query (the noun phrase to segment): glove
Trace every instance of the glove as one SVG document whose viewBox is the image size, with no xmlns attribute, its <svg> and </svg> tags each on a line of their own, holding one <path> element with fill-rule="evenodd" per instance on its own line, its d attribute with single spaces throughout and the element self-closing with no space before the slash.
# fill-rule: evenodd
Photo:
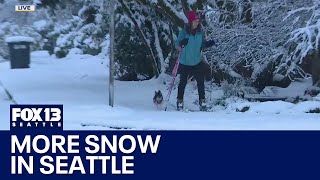
<svg viewBox="0 0 320 180">
<path fill-rule="evenodd" d="M 214 45 L 215 45 L 215 41 L 213 40 L 208 40 L 210 41 L 206 41 L 205 45 L 206 47 L 210 47 Z"/>
<path fill-rule="evenodd" d="M 188 44 L 188 40 L 189 39 L 185 38 L 184 39 L 180 41 L 180 46 L 186 46 Z"/>
</svg>

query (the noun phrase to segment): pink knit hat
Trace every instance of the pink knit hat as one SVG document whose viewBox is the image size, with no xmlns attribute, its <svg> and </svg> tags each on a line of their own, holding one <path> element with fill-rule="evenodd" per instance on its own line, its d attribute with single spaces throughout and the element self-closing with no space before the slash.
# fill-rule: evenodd
<svg viewBox="0 0 320 180">
<path fill-rule="evenodd" d="M 187 16 L 189 23 L 191 23 L 196 20 L 200 18 L 199 17 L 196 12 L 197 11 L 189 11 L 187 15 Z"/>
</svg>

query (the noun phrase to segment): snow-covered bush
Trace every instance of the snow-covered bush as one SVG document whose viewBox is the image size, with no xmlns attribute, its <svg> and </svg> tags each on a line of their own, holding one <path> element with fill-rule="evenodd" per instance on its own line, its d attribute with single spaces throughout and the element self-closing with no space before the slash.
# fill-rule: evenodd
<svg viewBox="0 0 320 180">
<path fill-rule="evenodd" d="M 0 5 L 0 10 L 1 14 L 0 19 L 0 53 L 3 57 L 8 58 L 8 50 L 7 45 L 4 41 L 5 38 L 11 36 L 27 36 L 32 37 L 36 42 L 31 46 L 32 50 L 39 50 L 44 49 L 48 40 L 43 35 L 47 33 L 43 33 L 45 28 L 49 28 L 44 24 L 48 24 L 46 20 L 45 12 L 38 8 L 35 12 L 29 13 L 31 12 L 18 12 L 20 13 L 14 11 L 14 6 L 20 3 L 25 4 L 33 4 L 32 0 L 19 1 L 17 0 L 12 0 L 8 1 L 3 1 Z M 39 17 L 43 18 L 42 21 Z"/>
<path fill-rule="evenodd" d="M 96 55 L 100 53 L 103 47 L 103 43 L 108 32 L 108 11 L 106 11 L 107 6 L 108 2 L 100 1 L 88 1 L 73 0 L 69 1 L 65 1 L 61 2 L 55 1 L 41 1 L 37 6 L 46 8 L 47 12 L 50 16 L 48 20 L 54 24 L 53 29 L 46 34 L 46 38 L 50 41 L 49 45 L 52 44 L 54 45 L 54 52 L 56 56 L 60 58 L 65 57 L 68 53 L 70 49 L 75 48 L 79 48 L 86 54 Z"/>
<path fill-rule="evenodd" d="M 281 1 L 277 0 L 261 1 L 241 1 L 222 1 L 229 2 L 224 5 L 212 3 L 212 7 L 207 10 L 207 25 L 206 30 L 208 37 L 217 40 L 217 46 L 204 53 L 215 70 L 215 76 L 220 77 L 220 81 L 226 78 L 229 80 L 234 78 L 235 71 L 240 76 L 236 79 L 250 79 L 251 83 L 261 91 L 265 86 L 276 84 L 282 86 L 287 86 L 290 79 L 297 77 L 305 77 L 307 74 L 302 70 L 300 66 L 309 51 L 315 48 L 320 36 L 319 33 L 319 1 L 310 0 L 304 1 L 301 0 L 297 1 L 289 0 Z M 243 11 L 245 7 L 249 7 L 250 11 L 248 21 L 243 22 Z M 227 22 L 225 16 L 229 17 Z M 281 79 L 274 77 L 283 77 Z"/>
<path fill-rule="evenodd" d="M 224 95 L 223 99 L 226 99 L 230 97 L 234 96 L 238 97 L 243 98 L 245 94 L 256 94 L 257 92 L 254 88 L 250 87 L 250 82 L 242 80 L 236 80 L 235 82 L 231 84 L 226 81 L 224 81 L 220 84 L 222 89 L 224 93 Z"/>
<path fill-rule="evenodd" d="M 22 27 L 16 24 L 8 22 L 3 22 L 5 23 L 0 23 L 0 37 L 4 37 L 2 38 L 0 38 L 0 56 L 1 56 L 7 59 L 9 57 L 8 46 L 6 42 L 5 43 L 5 38 L 12 36 L 28 36 L 34 38 L 35 41 L 33 45 L 31 46 L 32 50 L 41 49 L 43 44 L 43 42 L 42 38 L 40 34 L 36 32 L 34 28 L 27 26 Z"/>
<path fill-rule="evenodd" d="M 320 50 L 320 1 L 316 0 L 311 0 L 311 2 L 305 3 L 304 6 L 294 9 L 288 12 L 288 14 L 285 18 L 286 20 L 293 21 L 294 24 L 303 21 L 303 24 L 298 25 L 290 34 L 290 38 L 287 42 L 287 46 L 289 46 L 288 54 L 286 58 L 279 67 L 279 70 L 286 69 L 286 74 L 290 77 L 295 74 L 305 74 L 300 68 L 298 68 L 301 63 L 305 60 L 306 56 Z M 286 62 L 291 62 L 288 66 Z M 284 68 L 283 66 L 288 67 Z"/>
<path fill-rule="evenodd" d="M 92 14 L 89 16 L 82 19 L 82 18 L 87 11 L 91 11 L 93 13 L 98 10 L 97 7 L 88 6 L 84 6 L 79 12 L 79 16 L 75 16 L 65 24 L 59 27 L 55 27 L 55 31 L 51 34 L 57 34 L 58 38 L 57 37 L 55 53 L 58 57 L 64 57 L 68 52 L 72 48 L 77 48 L 82 49 L 85 54 L 98 55 L 101 51 L 101 45 L 104 40 L 106 35 L 108 31 L 105 28 L 106 23 L 101 22 L 103 21 L 101 17 L 97 15 L 92 19 Z"/>
<path fill-rule="evenodd" d="M 48 20 L 43 19 L 41 20 L 35 21 L 32 26 L 35 30 L 36 32 L 40 34 L 42 39 L 41 50 L 46 50 L 51 54 L 53 54 L 53 50 L 54 50 L 56 44 L 55 42 L 57 38 L 57 37 L 50 33 L 51 32 L 53 31 L 54 25 L 52 21 L 48 21 Z"/>
</svg>

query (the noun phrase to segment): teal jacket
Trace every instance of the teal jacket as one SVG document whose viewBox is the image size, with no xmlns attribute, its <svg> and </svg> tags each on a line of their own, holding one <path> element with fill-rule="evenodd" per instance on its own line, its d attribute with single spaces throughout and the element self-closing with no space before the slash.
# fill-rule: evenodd
<svg viewBox="0 0 320 180">
<path fill-rule="evenodd" d="M 186 29 L 187 28 L 185 28 L 180 31 L 180 32 L 177 40 L 175 44 L 177 48 L 178 48 L 181 41 L 185 38 L 189 39 L 188 40 L 188 43 L 182 50 L 180 58 L 180 63 L 184 65 L 191 66 L 193 66 L 199 64 L 201 61 L 201 50 L 205 42 L 204 34 L 202 31 L 198 31 L 194 34 L 196 35 L 189 34 Z"/>
</svg>

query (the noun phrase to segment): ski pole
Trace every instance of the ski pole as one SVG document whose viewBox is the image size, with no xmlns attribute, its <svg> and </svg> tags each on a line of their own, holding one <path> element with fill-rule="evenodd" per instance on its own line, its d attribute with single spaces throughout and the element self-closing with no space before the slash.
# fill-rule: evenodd
<svg viewBox="0 0 320 180">
<path fill-rule="evenodd" d="M 179 65 L 180 59 L 182 48 L 180 45 L 179 48 L 178 59 L 176 61 L 175 65 L 173 69 L 172 74 L 173 77 L 171 82 L 169 86 L 169 90 L 167 95 L 166 98 L 165 102 L 166 102 L 165 110 L 166 112 L 167 108 L 170 97 L 174 84 L 178 69 Z"/>
</svg>

